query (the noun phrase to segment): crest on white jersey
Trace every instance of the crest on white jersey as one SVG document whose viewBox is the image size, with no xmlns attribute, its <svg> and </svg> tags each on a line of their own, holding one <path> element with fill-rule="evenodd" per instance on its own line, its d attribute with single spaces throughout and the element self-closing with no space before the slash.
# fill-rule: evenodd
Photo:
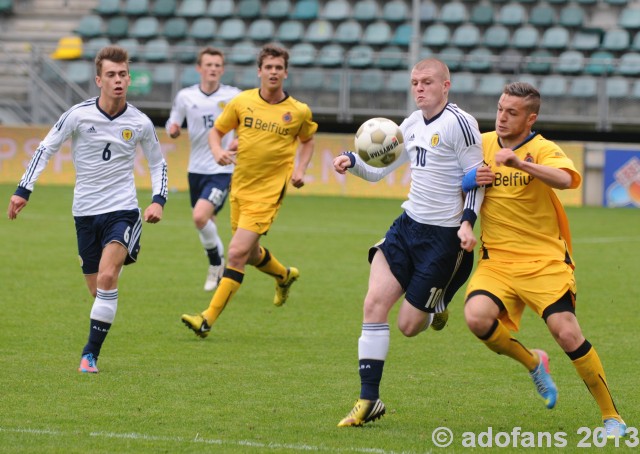
<svg viewBox="0 0 640 454">
<path fill-rule="evenodd" d="M 121 135 L 122 139 L 126 142 L 131 142 L 129 141 L 133 140 L 135 134 L 134 133 L 133 129 L 129 128 L 125 128 L 121 130 Z"/>
<path fill-rule="evenodd" d="M 440 143 L 440 138 L 439 133 L 434 133 L 436 134 L 433 134 L 430 141 L 431 147 L 435 147 L 434 148 Z"/>
</svg>

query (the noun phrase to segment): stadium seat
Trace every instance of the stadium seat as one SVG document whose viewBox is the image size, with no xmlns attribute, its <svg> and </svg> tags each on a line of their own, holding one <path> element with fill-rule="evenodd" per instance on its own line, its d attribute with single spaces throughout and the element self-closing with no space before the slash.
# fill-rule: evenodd
<svg viewBox="0 0 640 454">
<path fill-rule="evenodd" d="M 378 3 L 374 0 L 358 0 L 354 5 L 352 14 L 354 19 L 363 22 L 367 22 L 376 20 L 379 16 L 379 10 Z"/>
<path fill-rule="evenodd" d="M 267 3 L 265 10 L 265 17 L 272 19 L 285 20 L 289 15 L 291 7 L 291 4 L 289 0 L 272 0 Z"/>
<path fill-rule="evenodd" d="M 122 13 L 129 16 L 142 16 L 149 13 L 149 0 L 126 0 L 124 8 L 122 9 Z"/>
<path fill-rule="evenodd" d="M 614 76 L 606 79 L 606 93 L 609 98 L 618 99 L 623 99 L 629 96 L 630 82 L 628 78 L 618 76 Z"/>
<path fill-rule="evenodd" d="M 152 62 L 163 62 L 167 60 L 170 50 L 170 45 L 168 41 L 164 38 L 160 37 L 161 38 L 152 39 L 146 42 L 143 48 L 141 55 L 141 59 L 145 61 Z"/>
<path fill-rule="evenodd" d="M 588 6 L 597 5 L 597 4 L 599 0 L 576 0 L 577 4 L 582 5 Z"/>
<path fill-rule="evenodd" d="M 604 34 L 601 46 L 603 50 L 607 50 L 613 52 L 621 52 L 627 50 L 630 44 L 630 39 L 628 30 L 615 28 L 606 30 Z"/>
<path fill-rule="evenodd" d="M 556 24 L 557 20 L 556 13 L 554 8 L 548 4 L 540 3 L 532 7 L 529 16 L 529 23 L 534 26 L 542 28 L 546 27 L 550 27 Z"/>
<path fill-rule="evenodd" d="M 483 45 L 489 48 L 498 49 L 506 48 L 510 43 L 510 33 L 508 28 L 503 25 L 499 24 L 494 24 L 486 29 L 484 35 L 482 42 L 483 42 Z"/>
<path fill-rule="evenodd" d="M 233 83 L 236 77 L 236 71 L 235 67 L 229 66 L 225 68 L 224 72 L 220 79 L 220 83 L 227 85 L 233 85 Z"/>
<path fill-rule="evenodd" d="M 50 58 L 57 60 L 73 60 L 81 58 L 83 54 L 83 42 L 81 37 L 73 35 L 68 36 L 64 36 L 58 40 L 57 46 L 54 52 L 50 54 Z"/>
<path fill-rule="evenodd" d="M 139 57 L 141 50 L 141 46 L 138 40 L 134 38 L 124 38 L 117 41 L 116 44 L 128 51 L 129 57 L 131 61 L 137 61 Z"/>
<path fill-rule="evenodd" d="M 217 38 L 227 41 L 235 41 L 240 40 L 244 38 L 246 33 L 245 26 L 245 22 L 241 19 L 235 17 L 231 17 L 233 18 L 225 19 L 220 25 L 219 30 Z"/>
<path fill-rule="evenodd" d="M 582 51 L 594 51 L 600 47 L 601 36 L 601 32 L 597 30 L 578 30 L 574 32 L 571 43 L 571 48 Z"/>
<path fill-rule="evenodd" d="M 541 38 L 540 47 L 544 49 L 550 49 L 560 51 L 567 49 L 569 45 L 569 41 L 570 35 L 569 31 L 565 27 L 559 26 L 554 26 L 549 28 L 544 31 Z"/>
<path fill-rule="evenodd" d="M 440 11 L 439 19 L 442 23 L 452 25 L 458 25 L 463 23 L 467 21 L 467 13 L 466 6 L 462 3 L 458 1 L 454 1 L 452 2 L 448 2 L 443 5 Z"/>
<path fill-rule="evenodd" d="M 99 0 L 98 5 L 91 11 L 94 13 L 103 16 L 108 16 L 115 15 L 120 13 L 120 0 Z"/>
<path fill-rule="evenodd" d="M 334 43 L 330 43 L 320 48 L 317 59 L 318 64 L 323 67 L 335 67 L 342 66 L 344 59 L 344 49 L 341 45 Z"/>
<path fill-rule="evenodd" d="M 152 15 L 158 17 L 162 18 L 166 18 L 173 17 L 176 13 L 177 5 L 176 0 L 155 0 L 152 11 Z"/>
<path fill-rule="evenodd" d="M 514 48 L 521 49 L 532 49 L 536 47 L 538 43 L 539 39 L 539 34 L 538 29 L 530 25 L 523 25 L 523 26 L 516 28 L 512 36 L 512 44 Z"/>
<path fill-rule="evenodd" d="M 398 70 L 390 73 L 388 78 L 386 82 L 385 89 L 392 93 L 406 93 L 410 88 L 410 76 L 407 70 Z"/>
<path fill-rule="evenodd" d="M 148 16 L 144 16 L 136 19 L 129 33 L 130 37 L 139 39 L 143 40 L 146 39 L 150 39 L 157 36 L 159 34 L 160 26 L 158 19 L 156 17 Z"/>
<path fill-rule="evenodd" d="M 462 67 L 462 63 L 465 57 L 463 50 L 459 48 L 451 46 L 449 46 L 440 50 L 437 56 L 442 61 L 447 65 L 451 72 L 459 71 Z"/>
<path fill-rule="evenodd" d="M 377 52 L 374 58 L 374 65 L 375 67 L 387 70 L 394 70 L 407 66 L 406 62 L 403 58 L 403 52 L 401 48 L 395 45 L 390 45 L 382 48 Z"/>
<path fill-rule="evenodd" d="M 421 3 L 420 8 L 420 22 L 424 24 L 428 24 L 432 23 L 436 21 L 438 17 L 438 8 L 431 0 L 426 0 Z"/>
<path fill-rule="evenodd" d="M 258 19 L 250 23 L 248 31 L 248 35 L 249 39 L 260 42 L 265 41 L 270 41 L 275 34 L 275 24 L 270 19 L 262 18 L 263 19 Z"/>
<path fill-rule="evenodd" d="M 640 31 L 639 31 L 635 34 L 630 47 L 630 50 L 639 51 L 640 51 Z"/>
<path fill-rule="evenodd" d="M 257 87 L 259 83 L 256 67 L 249 67 L 241 68 L 236 75 L 235 84 L 238 88 L 245 89 L 251 89 Z"/>
<path fill-rule="evenodd" d="M 289 64 L 293 66 L 309 66 L 315 61 L 316 55 L 316 50 L 314 46 L 310 43 L 306 42 L 301 42 L 293 45 L 289 50 L 290 57 Z"/>
<path fill-rule="evenodd" d="M 499 56 L 497 65 L 500 72 L 505 73 L 521 74 L 522 68 L 524 60 L 522 53 L 515 49 L 507 48 Z"/>
<path fill-rule="evenodd" d="M 334 32 L 332 23 L 327 20 L 322 19 L 313 20 L 309 25 L 305 36 L 305 40 L 311 43 L 326 43 L 332 40 Z"/>
<path fill-rule="evenodd" d="M 502 24 L 506 26 L 518 26 L 522 24 L 526 23 L 526 11 L 523 5 L 516 3 L 508 3 L 500 8 L 496 22 Z"/>
<path fill-rule="evenodd" d="M 452 45 L 466 49 L 472 48 L 477 46 L 480 41 L 480 31 L 476 25 L 469 23 L 461 25 L 454 30 L 451 41 Z"/>
<path fill-rule="evenodd" d="M 234 0 L 212 0 L 207 7 L 206 16 L 215 18 L 216 19 L 225 19 L 233 16 L 235 9 L 235 4 Z"/>
<path fill-rule="evenodd" d="M 585 59 L 583 53 L 579 51 L 575 50 L 567 50 L 558 55 L 558 61 L 556 67 L 556 71 L 561 74 L 572 75 L 580 74 L 584 70 L 585 64 Z"/>
<path fill-rule="evenodd" d="M 190 66 L 185 66 L 182 70 L 180 74 L 180 82 L 181 88 L 188 87 L 194 85 L 200 84 L 200 75 L 194 65 L 188 65 Z"/>
<path fill-rule="evenodd" d="M 570 97 L 579 98 L 597 98 L 598 88 L 597 78 L 590 76 L 580 76 L 572 78 L 568 94 Z"/>
<path fill-rule="evenodd" d="M 554 61 L 554 57 L 552 53 L 547 50 L 543 49 L 539 49 L 532 52 L 527 56 L 525 67 L 525 72 L 533 74 L 547 74 L 551 73 L 552 67 L 552 62 Z"/>
<path fill-rule="evenodd" d="M 590 55 L 584 70 L 585 73 L 591 75 L 595 75 L 612 74 L 615 69 L 615 63 L 614 65 L 615 57 L 610 51 L 597 51 Z"/>
<path fill-rule="evenodd" d="M 390 25 L 386 22 L 382 21 L 377 21 L 367 25 L 364 30 L 362 39 L 364 43 L 369 45 L 376 46 L 386 44 L 390 42 L 392 37 L 392 33 Z"/>
<path fill-rule="evenodd" d="M 179 62 L 189 64 L 194 64 L 196 60 L 197 56 L 198 48 L 197 44 L 191 39 L 184 39 L 177 42 L 173 45 L 174 54 L 174 58 Z"/>
<path fill-rule="evenodd" d="M 83 49 L 82 58 L 88 60 L 94 60 L 98 52 L 103 48 L 111 44 L 110 39 L 105 37 L 96 37 L 88 40 L 83 44 Z"/>
<path fill-rule="evenodd" d="M 118 39 L 123 38 L 127 36 L 129 32 L 129 21 L 128 17 L 124 16 L 115 16 L 108 19 L 106 23 L 106 28 L 105 32 L 106 36 L 112 39 Z"/>
<path fill-rule="evenodd" d="M 314 20 L 318 18 L 319 12 L 319 0 L 298 0 L 295 4 L 292 12 L 290 16 L 291 19 L 300 20 Z"/>
<path fill-rule="evenodd" d="M 424 30 L 421 42 L 424 46 L 438 48 L 447 45 L 450 39 L 450 32 L 449 28 L 445 25 L 441 23 L 437 23 L 430 25 Z"/>
<path fill-rule="evenodd" d="M 104 26 L 104 22 L 101 16 L 90 14 L 82 17 L 79 22 L 77 27 L 73 31 L 84 39 L 88 39 L 100 36 L 103 34 Z"/>
<path fill-rule="evenodd" d="M 567 79 L 563 76 L 557 75 L 548 75 L 548 76 L 541 78 L 540 84 L 538 88 L 544 102 L 544 97 L 549 97 L 553 98 L 562 97 L 566 96 L 568 87 Z"/>
<path fill-rule="evenodd" d="M 152 75 L 152 83 L 155 85 L 163 85 L 171 87 L 176 79 L 177 75 L 177 69 L 175 63 L 162 63 L 153 66 Z"/>
<path fill-rule="evenodd" d="M 350 79 L 349 88 L 354 91 L 358 92 L 379 93 L 384 89 L 385 77 L 384 72 L 379 69 L 369 69 L 349 74 L 351 75 Z"/>
<path fill-rule="evenodd" d="M 349 19 L 351 12 L 351 6 L 347 0 L 328 0 L 325 4 L 319 17 L 326 20 L 333 21 L 345 21 Z"/>
<path fill-rule="evenodd" d="M 212 40 L 215 35 L 217 26 L 216 22 L 212 18 L 206 17 L 199 17 L 193 21 L 191 25 L 187 34 L 188 37 L 197 40 L 203 41 Z"/>
<path fill-rule="evenodd" d="M 564 5 L 570 2 L 568 1 L 570 0 L 547 0 L 548 2 L 549 3 L 555 5 Z"/>
<path fill-rule="evenodd" d="M 238 2 L 238 6 L 236 14 L 240 17 L 246 19 L 253 19 L 258 18 L 261 14 L 261 5 L 259 0 L 241 0 Z"/>
<path fill-rule="evenodd" d="M 179 17 L 173 17 L 165 20 L 162 35 L 171 40 L 179 40 L 183 39 L 187 36 L 188 28 L 188 24 L 185 18 Z"/>
<path fill-rule="evenodd" d="M 258 53 L 255 43 L 249 40 L 242 40 L 233 44 L 230 51 L 225 55 L 225 59 L 231 63 L 235 64 L 244 65 L 255 63 Z"/>
<path fill-rule="evenodd" d="M 207 5 L 205 0 L 182 0 L 176 12 L 176 16 L 183 17 L 194 18 L 199 17 L 206 16 L 206 11 Z"/>
<path fill-rule="evenodd" d="M 72 61 L 67 66 L 65 72 L 67 77 L 73 82 L 79 85 L 84 89 L 88 89 L 89 83 L 93 81 L 95 77 L 95 66 L 93 63 L 86 61 Z"/>
<path fill-rule="evenodd" d="M 625 29 L 634 30 L 638 30 L 640 27 L 640 8 L 635 5 L 633 6 L 623 8 L 618 17 L 618 26 Z"/>
<path fill-rule="evenodd" d="M 477 47 L 467 53 L 463 68 L 468 71 L 475 72 L 489 72 L 492 68 L 493 53 L 489 49 L 482 47 Z"/>
<path fill-rule="evenodd" d="M 624 76 L 629 76 L 636 77 L 640 75 L 640 53 L 636 52 L 627 52 L 622 54 L 619 61 L 617 69 L 617 73 Z"/>
<path fill-rule="evenodd" d="M 297 71 L 290 75 L 292 85 L 292 89 L 298 89 L 303 92 L 307 91 L 318 92 L 323 89 L 324 79 L 324 72 L 312 70 L 308 70 L 306 71 Z"/>
<path fill-rule="evenodd" d="M 491 4 L 485 3 L 476 4 L 472 9 L 470 16 L 470 22 L 478 26 L 487 26 L 492 24 L 494 20 L 495 13 Z"/>
<path fill-rule="evenodd" d="M 345 44 L 352 45 L 356 44 L 360 42 L 362 38 L 362 27 L 358 21 L 352 20 L 346 20 L 338 24 L 335 31 L 334 40 L 339 43 Z"/>
<path fill-rule="evenodd" d="M 391 40 L 391 43 L 398 46 L 407 47 L 410 45 L 412 37 L 413 29 L 412 25 L 408 23 L 402 24 L 396 27 L 395 31 L 393 32 L 393 36 Z"/>
<path fill-rule="evenodd" d="M 397 23 L 405 22 L 410 18 L 409 3 L 403 0 L 392 0 L 387 2 L 383 2 L 383 6 L 382 10 L 381 19 L 386 22 Z"/>
<path fill-rule="evenodd" d="M 506 77 L 500 74 L 490 73 L 481 76 L 478 83 L 477 90 L 477 94 L 484 96 L 490 97 L 496 101 L 503 91 L 507 81 Z"/>
<path fill-rule="evenodd" d="M 364 44 L 360 44 L 352 47 L 348 50 L 347 55 L 346 62 L 349 67 L 354 68 L 366 68 L 371 67 L 373 63 L 374 53 L 373 49 L 369 46 Z"/>
<path fill-rule="evenodd" d="M 454 95 L 471 94 L 475 94 L 476 84 L 476 77 L 473 73 L 467 72 L 457 72 L 451 75 L 451 82 L 450 93 Z M 455 96 L 454 99 L 455 102 Z"/>
<path fill-rule="evenodd" d="M 585 16 L 584 7 L 577 5 L 570 4 L 570 5 L 565 6 L 561 9 L 559 17 L 558 24 L 568 28 L 572 28 L 577 29 L 582 27 L 585 20 Z"/>
<path fill-rule="evenodd" d="M 523 82 L 524 83 L 528 83 L 533 86 L 533 87 L 538 88 L 539 84 L 537 77 L 533 75 L 527 74 L 519 74 L 513 81 Z"/>
<path fill-rule="evenodd" d="M 281 42 L 285 43 L 289 43 L 301 41 L 304 35 L 304 26 L 302 22 L 295 20 L 288 20 L 281 23 L 279 27 L 276 35 L 276 39 Z"/>
<path fill-rule="evenodd" d="M 604 0 L 605 3 L 610 5 L 617 6 L 625 6 L 628 4 L 628 0 Z"/>
</svg>

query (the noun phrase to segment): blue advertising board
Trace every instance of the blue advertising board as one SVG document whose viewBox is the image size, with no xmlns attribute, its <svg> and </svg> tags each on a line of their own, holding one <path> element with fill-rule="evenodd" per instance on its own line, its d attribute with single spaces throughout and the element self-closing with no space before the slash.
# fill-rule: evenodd
<svg viewBox="0 0 640 454">
<path fill-rule="evenodd" d="M 607 149 L 605 152 L 605 165 L 603 174 L 604 178 L 603 205 L 610 207 L 633 207 L 640 208 L 640 150 L 613 150 Z"/>
</svg>

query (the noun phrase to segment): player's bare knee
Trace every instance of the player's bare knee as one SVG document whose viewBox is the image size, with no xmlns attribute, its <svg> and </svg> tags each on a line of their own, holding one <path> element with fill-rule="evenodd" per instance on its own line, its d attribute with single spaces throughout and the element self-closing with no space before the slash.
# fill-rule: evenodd
<svg viewBox="0 0 640 454">
<path fill-rule="evenodd" d="M 408 320 L 398 320 L 398 327 L 402 334 L 406 337 L 412 337 L 416 336 L 423 331 L 424 327 L 424 323 L 417 323 L 414 321 Z"/>
</svg>

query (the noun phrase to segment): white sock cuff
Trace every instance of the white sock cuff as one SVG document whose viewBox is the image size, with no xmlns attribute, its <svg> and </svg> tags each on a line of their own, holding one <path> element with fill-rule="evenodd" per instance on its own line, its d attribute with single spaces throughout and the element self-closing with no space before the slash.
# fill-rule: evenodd
<svg viewBox="0 0 640 454">
<path fill-rule="evenodd" d="M 97 295 L 94 301 L 90 316 L 91 319 L 98 320 L 107 323 L 113 323 L 117 311 L 118 295 L 118 289 L 108 290 L 97 289 Z"/>
<path fill-rule="evenodd" d="M 198 231 L 200 239 L 202 244 L 205 249 L 212 249 L 216 247 L 220 241 L 218 234 L 217 228 L 215 224 L 212 220 L 208 220 L 204 227 Z"/>
<path fill-rule="evenodd" d="M 388 323 L 363 323 L 361 336 L 360 336 L 358 344 L 358 351 L 359 359 L 364 359 L 385 360 L 388 353 L 390 340 L 390 332 Z"/>
</svg>

